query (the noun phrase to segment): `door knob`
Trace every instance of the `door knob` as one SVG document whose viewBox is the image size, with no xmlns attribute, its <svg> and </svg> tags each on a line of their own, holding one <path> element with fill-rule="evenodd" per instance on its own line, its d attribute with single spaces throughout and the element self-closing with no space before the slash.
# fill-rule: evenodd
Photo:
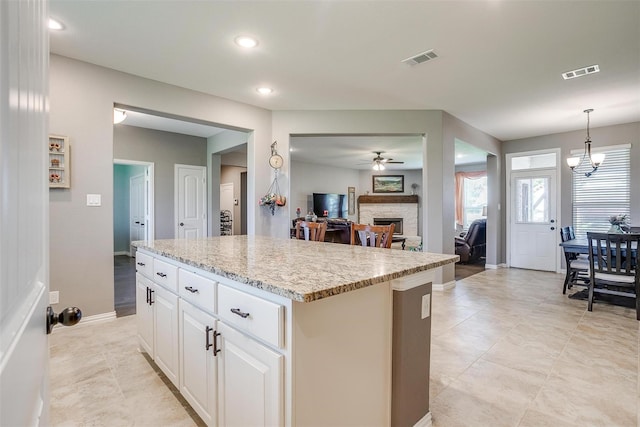
<svg viewBox="0 0 640 427">
<path fill-rule="evenodd" d="M 178 225 L 183 226 L 184 226 L 184 222 L 183 224 L 182 222 Z"/>
<path fill-rule="evenodd" d="M 51 306 L 47 306 L 46 322 L 47 334 L 50 334 L 57 323 L 60 323 L 65 326 L 71 326 L 75 325 L 79 322 L 82 317 L 82 313 L 80 309 L 76 307 L 68 307 L 58 314 L 55 314 Z"/>
</svg>

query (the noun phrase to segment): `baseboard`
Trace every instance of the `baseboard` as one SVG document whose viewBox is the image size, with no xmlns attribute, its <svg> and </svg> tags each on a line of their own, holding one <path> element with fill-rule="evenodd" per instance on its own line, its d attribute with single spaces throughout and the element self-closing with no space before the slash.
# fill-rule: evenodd
<svg viewBox="0 0 640 427">
<path fill-rule="evenodd" d="M 115 320 L 116 318 L 116 311 L 111 311 L 113 312 L 101 313 L 101 314 L 84 317 L 82 317 L 80 322 L 76 325 L 72 327 L 77 328 L 87 325 L 96 324 L 94 323 Z M 54 326 L 54 331 L 60 328 L 64 328 L 64 325 L 59 323 Z"/>
<path fill-rule="evenodd" d="M 131 257 L 131 253 L 127 251 L 116 251 L 118 252 L 114 252 L 114 256 L 125 255 L 129 256 L 130 257 Z"/>
<path fill-rule="evenodd" d="M 504 263 L 502 263 L 497 265 L 493 264 L 485 264 L 485 269 L 492 269 L 505 268 L 508 266 Z"/>
<path fill-rule="evenodd" d="M 427 414 L 415 424 L 414 423 L 414 427 L 431 427 L 432 425 L 432 418 L 430 410 Z"/>
<path fill-rule="evenodd" d="M 433 284 L 431 288 L 435 291 L 443 291 L 448 290 L 453 288 L 457 285 L 456 284 L 455 280 L 442 284 Z"/>
</svg>

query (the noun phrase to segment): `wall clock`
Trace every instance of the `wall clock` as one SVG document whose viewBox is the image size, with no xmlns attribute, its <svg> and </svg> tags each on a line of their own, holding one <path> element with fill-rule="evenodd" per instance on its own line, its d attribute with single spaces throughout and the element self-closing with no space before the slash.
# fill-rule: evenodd
<svg viewBox="0 0 640 427">
<path fill-rule="evenodd" d="M 272 168 L 276 169 L 280 169 L 283 165 L 284 160 L 283 159 L 277 152 L 277 141 L 273 141 L 275 142 L 271 145 L 271 155 L 269 159 L 269 163 Z"/>
</svg>

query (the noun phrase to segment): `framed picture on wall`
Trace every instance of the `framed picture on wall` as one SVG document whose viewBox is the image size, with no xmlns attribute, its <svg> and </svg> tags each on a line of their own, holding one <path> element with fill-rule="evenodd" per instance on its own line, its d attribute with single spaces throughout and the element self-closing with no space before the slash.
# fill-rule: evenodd
<svg viewBox="0 0 640 427">
<path fill-rule="evenodd" d="M 372 185 L 373 193 L 404 193 L 404 175 L 373 175 L 372 178 Z"/>
</svg>

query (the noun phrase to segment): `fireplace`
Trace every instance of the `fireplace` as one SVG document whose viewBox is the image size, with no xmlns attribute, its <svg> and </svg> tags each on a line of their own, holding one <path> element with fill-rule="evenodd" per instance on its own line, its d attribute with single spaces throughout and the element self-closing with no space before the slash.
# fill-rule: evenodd
<svg viewBox="0 0 640 427">
<path fill-rule="evenodd" d="M 385 226 L 393 224 L 395 225 L 394 234 L 403 235 L 403 218 L 373 218 L 373 225 L 381 225 Z"/>
</svg>

